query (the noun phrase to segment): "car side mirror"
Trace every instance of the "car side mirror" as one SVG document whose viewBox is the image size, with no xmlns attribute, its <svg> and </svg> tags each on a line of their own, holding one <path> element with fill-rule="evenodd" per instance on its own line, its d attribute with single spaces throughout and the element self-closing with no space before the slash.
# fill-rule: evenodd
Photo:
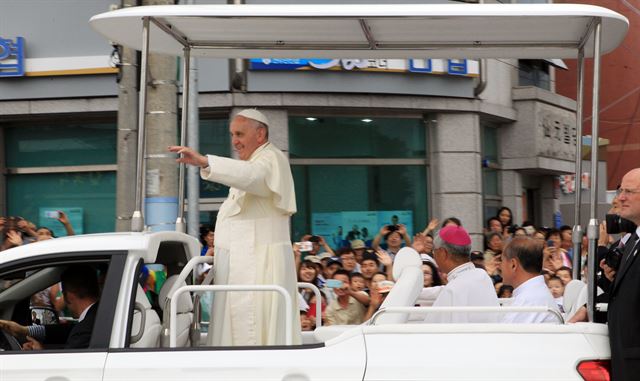
<svg viewBox="0 0 640 381">
<path fill-rule="evenodd" d="M 46 307 L 36 306 L 38 307 L 30 307 L 30 311 L 32 324 L 42 325 L 51 324 L 59 324 L 59 317 L 57 312 L 54 308 Z"/>
</svg>

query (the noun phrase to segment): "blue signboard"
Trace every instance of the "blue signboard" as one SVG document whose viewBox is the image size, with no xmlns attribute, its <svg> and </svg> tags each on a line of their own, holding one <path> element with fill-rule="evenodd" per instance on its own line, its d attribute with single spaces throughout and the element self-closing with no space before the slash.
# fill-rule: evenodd
<svg viewBox="0 0 640 381">
<path fill-rule="evenodd" d="M 0 38 L 0 77 L 13 77 L 24 76 L 25 72 L 24 57 L 24 37 L 17 37 L 15 41 L 8 39 Z"/>
<path fill-rule="evenodd" d="M 461 59 L 411 59 L 407 60 L 401 59 L 315 59 L 259 58 L 249 60 L 249 69 L 257 71 L 306 71 L 310 70 L 323 71 L 350 71 L 414 73 L 429 74 L 445 74 L 463 76 L 475 76 L 478 72 L 477 61 Z"/>
</svg>

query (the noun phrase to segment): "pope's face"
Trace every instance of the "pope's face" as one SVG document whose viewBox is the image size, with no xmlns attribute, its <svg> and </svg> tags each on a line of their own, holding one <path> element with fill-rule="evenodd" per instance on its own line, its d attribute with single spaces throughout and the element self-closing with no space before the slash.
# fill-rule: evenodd
<svg viewBox="0 0 640 381">
<path fill-rule="evenodd" d="M 266 130 L 263 128 L 257 128 L 255 121 L 241 116 L 237 116 L 232 120 L 230 127 L 230 132 L 234 149 L 238 154 L 240 160 L 248 160 L 256 149 L 266 142 Z"/>
</svg>

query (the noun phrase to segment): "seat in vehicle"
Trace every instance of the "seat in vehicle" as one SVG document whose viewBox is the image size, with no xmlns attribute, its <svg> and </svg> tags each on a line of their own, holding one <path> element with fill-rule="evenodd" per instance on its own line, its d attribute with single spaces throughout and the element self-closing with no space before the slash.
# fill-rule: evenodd
<svg viewBox="0 0 640 381">
<path fill-rule="evenodd" d="M 396 282 L 383 303 L 380 308 L 397 307 L 410 307 L 414 305 L 423 287 L 423 283 L 422 262 L 419 254 L 413 248 L 405 247 L 396 254 L 393 266 L 393 276 Z M 355 327 L 351 325 L 342 325 L 340 326 L 323 326 L 318 328 L 314 331 L 314 335 L 317 341 L 324 342 L 338 336 L 348 330 Z M 376 321 L 376 325 L 387 324 L 401 324 L 406 323 L 409 317 L 409 313 L 386 313 L 379 316 Z M 368 324 L 368 321 L 362 324 Z"/>
<path fill-rule="evenodd" d="M 158 315 L 150 303 L 142 287 L 138 284 L 135 298 L 136 306 L 144 312 L 134 309 L 132 324 L 131 340 L 130 347 L 135 348 L 155 348 L 159 346 L 160 334 L 162 330 L 162 326 Z M 144 314 L 144 322 L 141 321 Z"/>
<path fill-rule="evenodd" d="M 189 329 L 193 319 L 193 303 L 189 292 L 180 294 L 177 306 L 177 312 L 176 327 L 171 328 L 176 330 L 176 343 L 177 347 L 184 347 L 189 345 Z M 180 276 L 176 274 L 168 277 L 159 292 L 159 298 L 160 306 L 163 311 L 169 307 L 167 300 L 169 293 Z M 163 319 L 169 319 L 168 314 L 165 312 Z M 169 321 L 163 321 L 163 325 L 168 325 Z M 186 282 L 183 281 L 181 286 L 186 286 Z"/>
<path fill-rule="evenodd" d="M 410 247 L 403 247 L 396 255 L 393 265 L 393 276 L 395 280 L 395 284 L 382 304 L 380 309 L 391 307 L 409 307 L 414 306 L 419 295 L 423 287 L 423 282 L 422 261 L 418 252 Z M 379 316 L 376 321 L 376 325 L 389 324 L 401 324 L 406 323 L 409 317 L 409 313 L 386 313 Z"/>
</svg>

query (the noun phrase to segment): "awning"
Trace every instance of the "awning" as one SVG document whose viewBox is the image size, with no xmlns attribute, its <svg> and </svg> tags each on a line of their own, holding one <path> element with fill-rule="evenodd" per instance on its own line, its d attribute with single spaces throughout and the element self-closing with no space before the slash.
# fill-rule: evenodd
<svg viewBox="0 0 640 381">
<path fill-rule="evenodd" d="M 399 4 L 291 5 L 271 4 L 267 5 L 176 5 L 131 7 L 96 15 L 90 19 L 91 26 L 114 43 L 141 50 L 143 17 L 153 18 L 150 36 L 151 52 L 182 55 L 183 43 L 192 46 L 191 56 L 223 58 L 443 58 L 575 58 L 579 46 L 584 44 L 585 56 L 593 56 L 591 25 L 600 17 L 603 24 L 602 53 L 609 52 L 621 43 L 628 29 L 628 20 L 618 13 L 599 6 L 567 4 Z M 174 34 L 178 39 L 168 36 L 167 32 Z"/>
</svg>

